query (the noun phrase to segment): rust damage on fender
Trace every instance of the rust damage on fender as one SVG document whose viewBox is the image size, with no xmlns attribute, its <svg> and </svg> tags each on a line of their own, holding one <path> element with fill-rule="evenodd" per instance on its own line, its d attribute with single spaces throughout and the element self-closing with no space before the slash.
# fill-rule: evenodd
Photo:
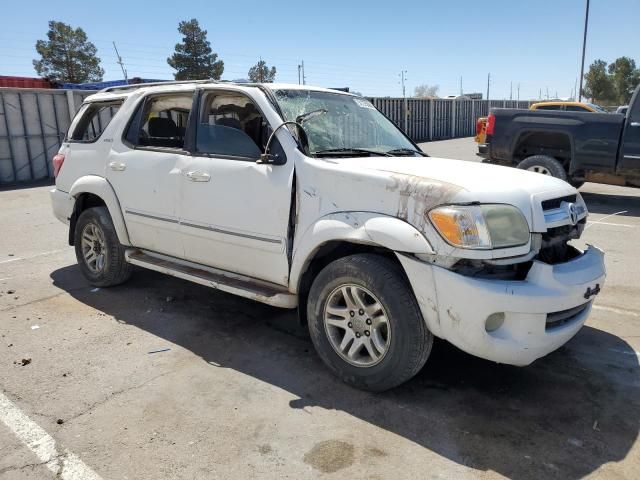
<svg viewBox="0 0 640 480">
<path fill-rule="evenodd" d="M 463 188 L 457 185 L 433 179 L 413 175 L 395 174 L 390 176 L 391 184 L 387 186 L 387 191 L 397 191 L 399 194 L 397 211 L 396 216 L 412 224 L 422 230 L 426 222 L 426 215 L 428 211 L 437 206 L 450 202 Z"/>
</svg>

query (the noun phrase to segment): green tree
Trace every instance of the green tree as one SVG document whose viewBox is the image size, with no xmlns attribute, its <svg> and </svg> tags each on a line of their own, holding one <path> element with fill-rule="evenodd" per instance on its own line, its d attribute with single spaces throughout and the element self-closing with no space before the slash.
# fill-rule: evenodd
<svg viewBox="0 0 640 480">
<path fill-rule="evenodd" d="M 437 85 L 433 85 L 431 86 L 426 84 L 422 84 L 415 87 L 414 92 L 414 97 L 421 98 L 438 98 L 438 94 L 439 86 Z"/>
<path fill-rule="evenodd" d="M 607 73 L 607 64 L 605 61 L 598 59 L 591 64 L 588 71 L 584 77 L 585 82 L 582 94 L 595 102 L 604 103 L 612 102 L 615 98 L 614 86 L 610 76 Z"/>
<path fill-rule="evenodd" d="M 270 69 L 265 62 L 261 58 L 258 63 L 250 68 L 248 72 L 248 77 L 251 82 L 268 83 L 273 83 L 275 79 L 276 73 L 276 67 L 272 66 Z"/>
<path fill-rule="evenodd" d="M 608 66 L 608 72 L 610 76 L 614 92 L 614 98 L 616 102 L 621 105 L 628 104 L 633 90 L 640 82 L 640 71 L 636 67 L 635 60 L 624 56 L 617 59 Z"/>
<path fill-rule="evenodd" d="M 224 70 L 224 62 L 218 59 L 218 55 L 213 53 L 209 42 L 206 37 L 207 31 L 201 29 L 197 19 L 192 19 L 188 21 L 182 21 L 179 23 L 178 30 L 183 36 L 182 43 L 176 44 L 174 54 L 166 60 L 168 63 L 176 72 L 173 77 L 177 80 L 186 80 L 209 79 L 219 80 Z"/>
<path fill-rule="evenodd" d="M 49 21 L 49 30 L 47 34 L 48 40 L 38 40 L 35 46 L 37 53 L 41 56 L 40 60 L 33 60 L 33 64 L 37 74 L 56 82 L 82 83 L 86 82 L 101 81 L 105 72 L 100 66 L 100 59 L 96 55 L 97 50 L 94 44 L 88 41 L 86 33 L 80 28 L 75 29 L 66 23 L 55 21 Z"/>
</svg>

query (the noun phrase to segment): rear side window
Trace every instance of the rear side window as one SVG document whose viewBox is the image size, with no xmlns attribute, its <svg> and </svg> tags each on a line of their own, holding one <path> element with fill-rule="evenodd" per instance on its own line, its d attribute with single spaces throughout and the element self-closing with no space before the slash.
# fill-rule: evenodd
<svg viewBox="0 0 640 480">
<path fill-rule="evenodd" d="M 560 105 L 541 105 L 543 106 L 539 106 L 535 109 L 540 110 L 553 110 L 555 111 L 562 110 L 562 106 Z"/>
<path fill-rule="evenodd" d="M 149 97 L 138 109 L 129 126 L 125 137 L 128 143 L 134 146 L 170 148 L 182 149 L 184 145 L 184 140 L 193 99 L 193 92 L 166 94 Z"/>
<path fill-rule="evenodd" d="M 112 119 L 123 103 L 123 100 L 103 102 L 94 102 L 83 105 L 78 114 L 78 120 L 71 128 L 70 134 L 68 136 L 67 141 L 76 142 L 84 142 L 88 143 L 96 141 L 107 127 Z"/>
</svg>

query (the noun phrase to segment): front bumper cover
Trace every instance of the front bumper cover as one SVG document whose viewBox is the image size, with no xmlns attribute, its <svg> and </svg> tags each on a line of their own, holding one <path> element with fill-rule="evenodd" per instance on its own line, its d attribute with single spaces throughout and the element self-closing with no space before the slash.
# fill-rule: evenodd
<svg viewBox="0 0 640 480">
<path fill-rule="evenodd" d="M 398 255 L 410 280 L 428 328 L 437 336 L 447 340 L 463 350 L 476 356 L 501 363 L 524 366 L 562 346 L 580 330 L 590 313 L 594 292 L 603 286 L 605 277 L 604 252 L 590 245 L 581 255 L 565 263 L 551 265 L 535 260 L 524 281 L 507 281 L 467 277 L 443 268 L 431 265 L 408 256 Z M 555 318 L 553 314 L 573 309 L 580 306 L 585 306 L 579 313 L 558 325 L 547 325 L 547 319 Z M 486 332 L 485 323 L 489 315 L 504 313 L 504 321 L 500 327 L 491 332 Z"/>
</svg>

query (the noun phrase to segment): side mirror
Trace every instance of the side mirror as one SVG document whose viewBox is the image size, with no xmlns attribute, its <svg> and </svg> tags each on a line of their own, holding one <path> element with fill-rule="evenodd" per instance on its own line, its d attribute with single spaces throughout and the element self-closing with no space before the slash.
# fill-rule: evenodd
<svg viewBox="0 0 640 480">
<path fill-rule="evenodd" d="M 283 165 L 286 163 L 286 159 L 282 155 L 278 154 L 262 153 L 255 163 L 261 164 L 274 165 Z"/>
<path fill-rule="evenodd" d="M 269 153 L 271 144 L 274 138 L 277 131 L 284 126 L 289 125 L 296 125 L 300 131 L 305 132 L 302 128 L 301 124 L 291 121 L 285 121 L 279 125 L 273 130 L 268 139 L 266 143 L 264 153 L 262 153 L 256 163 L 261 164 L 278 165 L 282 165 L 286 163 L 286 159 L 282 155 Z M 299 147 L 299 140 L 296 139 L 296 144 L 297 142 Z"/>
</svg>

